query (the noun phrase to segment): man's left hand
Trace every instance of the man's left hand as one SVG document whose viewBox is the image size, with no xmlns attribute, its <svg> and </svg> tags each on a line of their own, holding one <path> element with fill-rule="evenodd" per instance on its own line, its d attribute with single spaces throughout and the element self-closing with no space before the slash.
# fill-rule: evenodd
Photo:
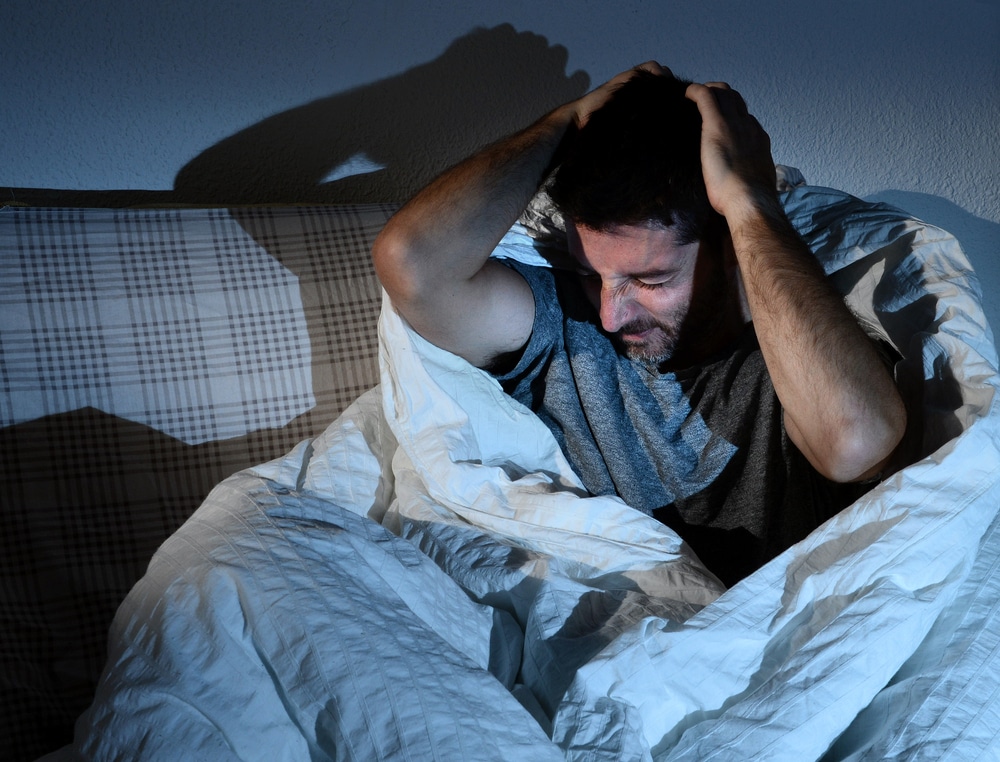
<svg viewBox="0 0 1000 762">
<path fill-rule="evenodd" d="M 769 137 L 756 118 L 750 114 L 741 95 L 726 83 L 712 82 L 704 84 L 691 84 L 685 95 L 696 103 L 702 116 L 701 160 L 708 196 L 713 208 L 728 219 L 735 217 L 746 203 L 759 205 L 763 202 L 776 201 L 776 176 Z"/>
</svg>

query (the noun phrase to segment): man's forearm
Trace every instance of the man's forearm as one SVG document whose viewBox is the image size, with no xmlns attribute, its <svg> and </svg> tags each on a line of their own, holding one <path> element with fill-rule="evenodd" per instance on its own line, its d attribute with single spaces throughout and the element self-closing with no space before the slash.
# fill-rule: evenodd
<svg viewBox="0 0 1000 762">
<path fill-rule="evenodd" d="M 570 106 L 557 109 L 524 130 L 490 146 L 445 172 L 404 206 L 388 223 L 372 247 L 376 271 L 395 308 L 423 338 L 484 368 L 498 356 L 519 349 L 530 337 L 534 315 L 534 299 L 526 282 L 514 271 L 491 260 L 489 256 L 538 188 L 575 113 Z"/>
<path fill-rule="evenodd" d="M 379 276 L 389 292 L 406 299 L 419 299 L 422 292 L 430 298 L 439 298 L 442 282 L 471 279 L 478 273 L 499 241 L 516 220 L 539 186 L 573 117 L 569 107 L 560 107 L 520 132 L 491 145 L 445 172 L 408 202 L 390 221 L 380 235 L 375 248 L 375 261 Z"/>
<path fill-rule="evenodd" d="M 869 339 L 784 214 L 777 199 L 756 199 L 730 222 L 734 246 L 761 349 L 785 415 L 786 428 L 798 446 L 821 472 L 840 482 L 864 478 L 878 471 L 897 446 L 905 430 L 906 413 L 893 379 Z"/>
<path fill-rule="evenodd" d="M 748 111 L 742 97 L 723 82 L 689 86 L 687 96 L 697 103 L 703 118 L 701 154 L 703 172 L 710 203 L 726 218 L 762 352 L 782 408 L 790 438 L 820 472 L 840 482 L 870 477 L 886 464 L 900 441 L 906 426 L 905 408 L 893 380 L 865 334 L 786 217 L 775 192 L 775 175 L 768 134 Z"/>
</svg>

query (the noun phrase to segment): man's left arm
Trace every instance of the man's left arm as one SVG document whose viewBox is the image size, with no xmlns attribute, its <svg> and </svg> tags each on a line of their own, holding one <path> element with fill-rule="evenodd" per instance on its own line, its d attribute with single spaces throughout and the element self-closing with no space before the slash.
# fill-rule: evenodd
<svg viewBox="0 0 1000 762">
<path fill-rule="evenodd" d="M 714 208 L 726 218 L 760 346 L 782 408 L 788 436 L 820 473 L 838 482 L 857 481 L 876 475 L 887 465 L 901 440 L 906 426 L 906 410 L 892 377 L 871 342 L 784 213 L 775 188 L 775 173 L 768 135 L 748 112 L 741 96 L 723 83 L 690 86 L 686 95 L 699 106 L 703 121 L 701 159 L 709 198 Z"/>
</svg>

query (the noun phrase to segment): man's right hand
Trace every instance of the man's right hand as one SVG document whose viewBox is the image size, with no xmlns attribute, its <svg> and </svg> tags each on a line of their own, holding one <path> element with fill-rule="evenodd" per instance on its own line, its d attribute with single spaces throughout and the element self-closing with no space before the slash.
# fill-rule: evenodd
<svg viewBox="0 0 1000 762">
<path fill-rule="evenodd" d="M 589 119 L 590 115 L 604 105 L 618 87 L 629 80 L 639 71 L 646 71 L 657 75 L 672 76 L 671 71 L 655 61 L 647 61 L 617 75 L 599 87 L 589 92 L 567 105 L 572 107 L 574 121 L 577 127 L 582 128 Z"/>
</svg>

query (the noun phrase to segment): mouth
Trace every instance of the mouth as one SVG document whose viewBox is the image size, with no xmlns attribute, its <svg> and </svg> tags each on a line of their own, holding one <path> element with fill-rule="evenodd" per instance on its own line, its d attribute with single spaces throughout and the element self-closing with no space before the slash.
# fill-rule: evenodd
<svg viewBox="0 0 1000 762">
<path fill-rule="evenodd" d="M 628 344 L 642 344 L 650 339 L 657 329 L 657 326 L 653 325 L 643 326 L 640 325 L 636 326 L 628 326 L 618 331 L 618 336 L 623 343 Z"/>
<path fill-rule="evenodd" d="M 632 360 L 640 360 L 647 363 L 660 363 L 668 360 L 673 353 L 675 343 L 671 334 L 662 325 L 645 323 L 628 325 L 619 330 L 614 337 L 623 353 Z"/>
<path fill-rule="evenodd" d="M 620 337 L 621 343 L 625 346 L 631 348 L 640 348 L 648 344 L 653 329 L 649 329 L 637 334 L 622 334 Z"/>
</svg>

